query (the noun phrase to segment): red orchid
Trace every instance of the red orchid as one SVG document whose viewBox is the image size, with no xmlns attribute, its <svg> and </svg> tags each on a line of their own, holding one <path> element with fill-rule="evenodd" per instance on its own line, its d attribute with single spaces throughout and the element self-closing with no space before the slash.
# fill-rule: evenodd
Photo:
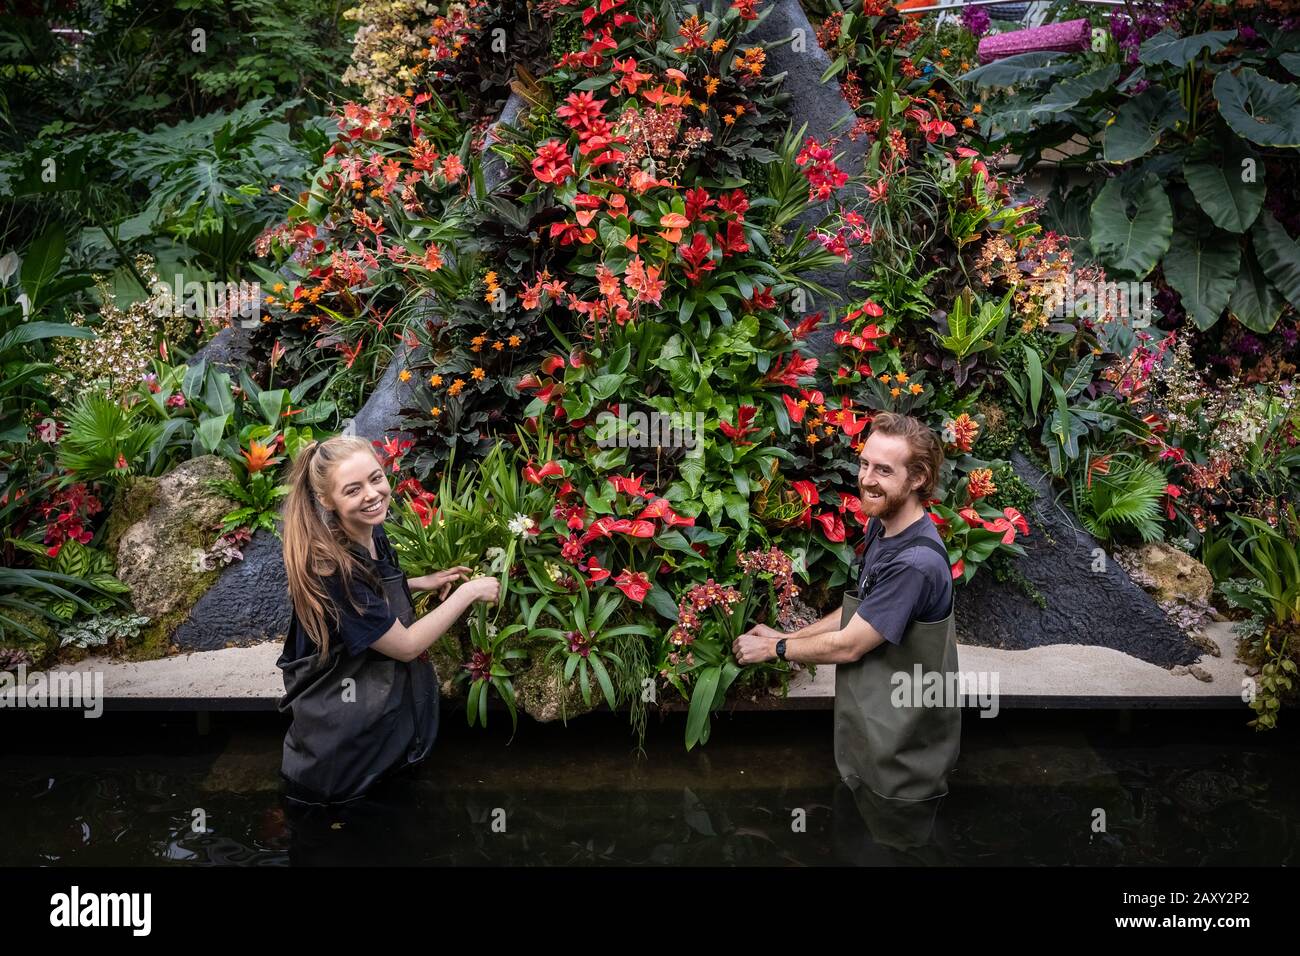
<svg viewBox="0 0 1300 956">
<path fill-rule="evenodd" d="M 620 590 L 631 600 L 639 604 L 643 601 L 651 587 L 649 580 L 644 571 L 633 574 L 630 570 L 625 568 L 621 574 L 614 581 L 616 587 Z"/>
</svg>

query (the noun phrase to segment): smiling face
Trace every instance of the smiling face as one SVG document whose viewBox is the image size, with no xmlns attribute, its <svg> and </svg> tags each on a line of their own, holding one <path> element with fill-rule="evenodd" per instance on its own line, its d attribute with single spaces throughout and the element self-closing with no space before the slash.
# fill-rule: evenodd
<svg viewBox="0 0 1300 956">
<path fill-rule="evenodd" d="M 858 489 L 864 514 L 886 521 L 894 516 L 905 505 L 915 489 L 923 483 L 923 477 L 909 478 L 907 465 L 911 453 L 907 440 L 900 436 L 872 433 L 865 442 L 859 458 Z"/>
<path fill-rule="evenodd" d="M 358 452 L 341 461 L 335 470 L 328 504 L 337 514 L 344 531 L 356 541 L 370 542 L 373 527 L 383 522 L 387 514 L 392 491 L 388 478 L 372 454 L 365 452 Z"/>
</svg>

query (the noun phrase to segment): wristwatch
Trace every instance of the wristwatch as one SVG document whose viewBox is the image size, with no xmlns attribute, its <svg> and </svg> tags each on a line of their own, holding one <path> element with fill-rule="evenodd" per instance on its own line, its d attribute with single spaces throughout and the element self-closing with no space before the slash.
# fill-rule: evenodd
<svg viewBox="0 0 1300 956">
<path fill-rule="evenodd" d="M 782 638 L 777 641 L 775 648 L 775 651 L 778 659 L 782 661 L 786 660 L 785 655 L 787 639 L 786 638 Z"/>
</svg>

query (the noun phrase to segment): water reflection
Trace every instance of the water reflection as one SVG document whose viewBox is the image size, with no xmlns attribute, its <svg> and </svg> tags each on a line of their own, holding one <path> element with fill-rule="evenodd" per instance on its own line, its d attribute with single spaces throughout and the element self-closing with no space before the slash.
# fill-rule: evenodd
<svg viewBox="0 0 1300 956">
<path fill-rule="evenodd" d="M 467 730 L 449 731 L 428 763 L 386 783 L 367 797 L 339 807 L 309 807 L 284 798 L 278 780 L 280 726 L 269 718 L 232 721 L 226 733 L 204 739 L 182 731 L 160 744 L 144 730 L 85 740 L 84 753 L 58 752 L 60 738 L 28 739 L 28 752 L 7 758 L 0 773 L 0 865 L 314 866 L 319 865 L 782 865 L 937 866 L 979 864 L 1204 865 L 1293 865 L 1300 861 L 1300 758 L 1293 737 L 1251 737 L 1227 718 L 1195 728 L 1184 719 L 1155 720 L 1141 733 L 1118 735 L 1074 715 L 1072 721 L 1008 720 L 966 736 L 948 796 L 918 804 L 890 801 L 840 783 L 834 770 L 829 720 L 814 716 L 760 715 L 721 730 L 707 751 L 683 752 L 673 726 L 652 737 L 644 755 L 630 754 L 623 726 L 613 722 L 522 730 L 515 742 Z M 1105 830 L 1092 826 L 1098 808 L 1105 812 Z"/>
</svg>

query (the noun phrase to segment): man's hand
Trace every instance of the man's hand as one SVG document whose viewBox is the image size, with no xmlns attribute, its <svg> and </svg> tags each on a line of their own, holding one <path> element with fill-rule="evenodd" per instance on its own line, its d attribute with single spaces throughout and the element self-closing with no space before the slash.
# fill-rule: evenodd
<svg viewBox="0 0 1300 956">
<path fill-rule="evenodd" d="M 782 632 L 763 624 L 756 624 L 741 636 L 754 636 L 778 640 L 781 638 L 790 636 L 789 634 Z"/>
<path fill-rule="evenodd" d="M 472 569 L 464 566 L 459 566 L 449 569 L 435 572 L 417 579 L 412 590 L 429 591 L 438 591 L 438 600 L 445 600 L 451 592 L 453 584 L 466 580 Z"/>
<path fill-rule="evenodd" d="M 750 631 L 738 637 L 733 643 L 732 649 L 738 663 L 742 666 L 776 659 L 775 647 L 776 641 L 782 634 L 760 625 Z M 756 633 L 760 628 L 771 633 L 774 637 L 762 636 Z"/>
</svg>

